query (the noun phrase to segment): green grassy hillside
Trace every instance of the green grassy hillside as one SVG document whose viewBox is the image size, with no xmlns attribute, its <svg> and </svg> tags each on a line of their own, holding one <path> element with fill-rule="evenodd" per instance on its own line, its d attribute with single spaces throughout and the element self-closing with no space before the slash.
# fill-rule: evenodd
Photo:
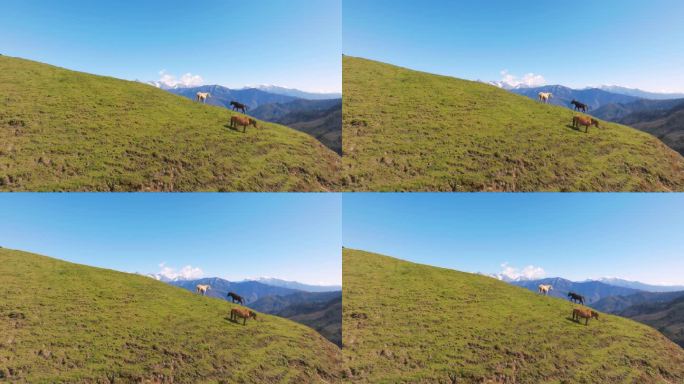
<svg viewBox="0 0 684 384">
<path fill-rule="evenodd" d="M 76 72 L 21 59 L 0 56 L 0 190 L 129 191 L 321 191 L 335 189 L 339 180 L 340 157 L 308 135 L 279 125 L 260 122 L 258 130 L 250 127 L 245 134 L 229 128 L 228 123 L 233 113 L 222 108 L 202 105 L 144 84 Z"/>
<path fill-rule="evenodd" d="M 79 265 L 24 252 L 0 248 L 0 381 L 35 383 L 71 382 L 94 383 L 144 382 L 155 383 L 224 383 L 338 382 L 341 374 L 341 354 L 338 348 L 311 329 L 283 318 L 260 314 L 257 321 L 249 320 L 246 326 L 229 321 L 229 312 L 233 305 L 222 300 L 205 297 L 141 276 Z"/>
<path fill-rule="evenodd" d="M 571 321 L 571 312 L 574 305 L 566 300 L 540 296 L 525 289 L 513 286 L 489 277 L 411 263 L 375 254 L 349 249 L 343 249 L 343 352 L 354 381 L 366 383 L 434 382 L 447 383 L 684 383 L 684 350 L 653 329 L 628 319 L 603 314 L 587 326 Z"/>
<path fill-rule="evenodd" d="M 486 84 L 418 72 L 368 60 L 344 56 L 343 61 L 343 163 L 345 188 L 349 190 L 489 191 L 657 191 L 684 190 L 684 158 L 651 135 L 617 124 L 601 122 L 602 129 L 591 128 L 588 133 L 573 129 L 571 123 L 574 113 L 566 108 L 546 105 Z"/>
</svg>

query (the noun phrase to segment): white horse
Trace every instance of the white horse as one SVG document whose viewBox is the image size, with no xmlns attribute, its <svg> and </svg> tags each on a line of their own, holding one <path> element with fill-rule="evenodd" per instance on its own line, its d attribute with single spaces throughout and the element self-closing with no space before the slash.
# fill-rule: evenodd
<svg viewBox="0 0 684 384">
<path fill-rule="evenodd" d="M 196 293 L 200 293 L 204 296 L 206 293 L 206 291 L 210 289 L 210 285 L 202 285 L 200 284 L 196 286 Z"/>
<path fill-rule="evenodd" d="M 197 92 L 196 97 L 196 101 L 206 103 L 206 99 L 211 96 L 210 93 Z"/>
<path fill-rule="evenodd" d="M 539 101 L 543 103 L 548 103 L 549 99 L 553 97 L 553 94 L 549 92 L 539 92 L 538 95 Z"/>
<path fill-rule="evenodd" d="M 548 295 L 549 291 L 553 289 L 552 285 L 548 284 L 540 284 L 538 287 L 538 293 L 546 295 Z"/>
</svg>

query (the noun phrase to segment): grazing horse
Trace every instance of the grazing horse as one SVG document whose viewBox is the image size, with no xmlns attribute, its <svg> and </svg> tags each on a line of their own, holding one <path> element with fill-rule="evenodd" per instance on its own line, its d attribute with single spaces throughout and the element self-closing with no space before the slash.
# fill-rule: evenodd
<svg viewBox="0 0 684 384">
<path fill-rule="evenodd" d="M 210 285 L 202 285 L 200 284 L 196 286 L 196 293 L 200 293 L 204 296 L 206 293 L 206 291 L 210 289 Z"/>
<path fill-rule="evenodd" d="M 549 291 L 553 289 L 552 285 L 548 284 L 540 284 L 538 287 L 538 293 L 546 295 L 548 295 Z"/>
<path fill-rule="evenodd" d="M 589 126 L 594 125 L 598 128 L 600 128 L 598 120 L 585 116 L 574 116 L 573 119 L 573 128 L 577 128 L 579 130 L 581 126 L 585 126 L 585 132 L 589 132 L 588 131 Z"/>
<path fill-rule="evenodd" d="M 242 113 L 246 113 L 246 111 L 248 108 L 246 105 L 236 101 L 231 101 L 230 104 L 232 106 L 232 110 L 235 111 L 242 111 Z"/>
<path fill-rule="evenodd" d="M 553 96 L 553 94 L 549 92 L 539 92 L 538 94 L 538 98 L 540 102 L 544 103 L 548 103 L 550 98 L 554 97 Z"/>
<path fill-rule="evenodd" d="M 578 322 L 579 323 L 580 322 L 580 318 L 584 318 L 585 320 L 585 326 L 588 325 L 588 322 L 590 318 L 595 318 L 597 321 L 599 318 L 599 314 L 596 312 L 592 310 L 583 308 L 574 308 L 572 314 L 572 319 Z"/>
<path fill-rule="evenodd" d="M 231 117 L 230 126 L 232 128 L 236 128 L 236 130 L 238 126 L 243 126 L 243 132 L 246 132 L 246 127 L 250 125 L 253 125 L 256 129 L 257 127 L 257 121 L 251 118 L 240 116 L 233 116 Z"/>
<path fill-rule="evenodd" d="M 571 302 L 575 302 L 583 305 L 585 303 L 585 299 L 583 295 L 577 294 L 573 292 L 569 292 L 567 296 Z"/>
<path fill-rule="evenodd" d="M 237 322 L 239 317 L 243 319 L 243 325 L 245 325 L 248 318 L 252 318 L 257 319 L 257 314 L 253 311 L 241 308 L 232 308 L 230 316 L 230 320 L 233 321 Z"/>
<path fill-rule="evenodd" d="M 586 113 L 588 109 L 588 105 L 585 104 L 580 102 L 573 99 L 571 102 L 571 105 L 573 105 L 575 111 L 581 111 L 585 113 Z"/>
<path fill-rule="evenodd" d="M 204 103 L 206 103 L 206 99 L 211 96 L 210 93 L 197 92 L 196 95 L 196 101 Z"/>
<path fill-rule="evenodd" d="M 231 298 L 232 302 L 235 303 L 237 302 L 238 303 L 242 305 L 244 305 L 244 298 L 241 296 L 233 292 L 229 292 L 227 295 L 227 297 Z"/>
</svg>

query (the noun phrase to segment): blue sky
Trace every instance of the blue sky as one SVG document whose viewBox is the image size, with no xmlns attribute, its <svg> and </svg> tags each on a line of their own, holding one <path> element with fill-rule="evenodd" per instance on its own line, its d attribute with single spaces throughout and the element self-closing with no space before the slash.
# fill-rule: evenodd
<svg viewBox="0 0 684 384">
<path fill-rule="evenodd" d="M 204 83 L 238 87 L 246 85 L 271 84 L 311 91 L 339 91 L 341 87 L 341 0 L 208 0 L 193 2 L 177 0 L 107 1 L 74 0 L 64 1 L 42 0 L 3 0 L 0 9 L 0 54 L 21 57 L 81 71 L 131 80 L 159 80 L 161 71 L 178 79 L 188 73 L 202 78 Z"/>
<path fill-rule="evenodd" d="M 649 283 L 684 284 L 684 242 L 681 237 L 684 232 L 684 194 L 594 194 L 590 193 L 568 194 L 436 194 L 415 193 L 411 194 L 346 194 L 343 201 L 343 246 L 380 253 L 416 262 L 470 272 L 501 273 L 506 267 L 509 274 L 529 272 L 531 277 L 562 277 L 574 280 L 605 277 L 617 277 Z"/>
<path fill-rule="evenodd" d="M 568 1 L 524 0 L 452 1 L 428 0 L 419 2 L 406 0 L 343 0 L 343 52 L 348 55 L 365 57 L 425 71 L 474 80 L 502 80 L 502 70 L 520 81 L 527 74 L 541 75 L 548 84 L 561 84 L 573 87 L 604 85 L 621 85 L 653 91 L 684 92 L 684 21 L 684 3 L 680 0 L 580 0 Z"/>
<path fill-rule="evenodd" d="M 157 273 L 161 271 L 160 263 L 164 263 L 168 273 L 179 273 L 184 266 L 187 274 L 200 268 L 204 277 L 220 276 L 231 280 L 260 277 L 273 277 L 313 284 L 341 284 L 341 195 L 332 193 L 320 194 L 269 194 L 265 193 L 211 194 L 89 194 L 71 193 L 67 194 L 0 194 L 0 246 L 33 252 L 73 262 L 128 272 Z"/>
</svg>

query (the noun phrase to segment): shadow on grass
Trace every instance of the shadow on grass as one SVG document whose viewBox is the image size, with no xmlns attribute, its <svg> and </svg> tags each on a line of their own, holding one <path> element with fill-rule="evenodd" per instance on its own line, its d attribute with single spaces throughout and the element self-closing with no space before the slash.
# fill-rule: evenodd
<svg viewBox="0 0 684 384">
<path fill-rule="evenodd" d="M 570 124 L 569 124 L 565 126 L 567 127 L 565 128 L 569 128 L 577 132 L 586 133 L 588 132 L 583 131 L 578 127 L 576 127 Z"/>
<path fill-rule="evenodd" d="M 231 319 L 230 316 L 225 316 L 224 319 L 225 320 L 230 323 L 238 325 L 243 325 L 242 323 L 237 321 L 237 319 Z"/>
<path fill-rule="evenodd" d="M 246 133 L 240 130 L 236 127 L 234 127 L 229 124 L 225 124 L 224 127 L 229 129 L 230 130 L 240 133 Z"/>
<path fill-rule="evenodd" d="M 585 326 L 585 323 L 582 321 L 576 320 L 571 317 L 566 317 L 565 319 L 575 324 Z"/>
</svg>

